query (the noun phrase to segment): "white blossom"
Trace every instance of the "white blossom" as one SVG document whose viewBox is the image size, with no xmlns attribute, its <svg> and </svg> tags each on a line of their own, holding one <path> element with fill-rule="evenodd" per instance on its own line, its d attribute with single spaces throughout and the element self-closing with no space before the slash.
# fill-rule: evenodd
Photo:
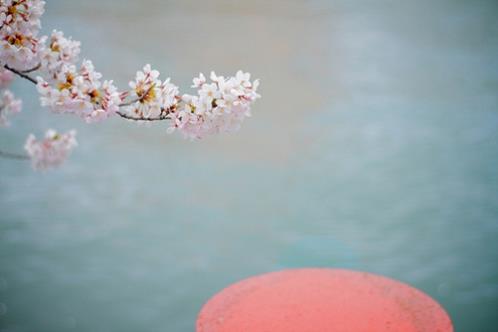
<svg viewBox="0 0 498 332">
<path fill-rule="evenodd" d="M 11 114 L 20 113 L 22 106 L 22 102 L 20 99 L 16 99 L 12 92 L 8 90 L 2 92 L 0 99 L 0 126 L 8 126 L 9 122 L 7 116 Z"/>
<path fill-rule="evenodd" d="M 136 76 L 134 81 L 130 81 L 129 85 L 132 90 L 130 96 L 135 102 L 125 108 L 125 111 L 137 118 L 156 118 L 162 116 L 166 116 L 171 110 L 175 109 L 179 99 L 179 92 L 178 87 L 171 83 L 169 78 L 162 82 L 158 78 L 160 74 L 157 70 L 152 70 L 150 65 L 148 64 L 143 67 L 143 71 L 137 71 Z"/>
<path fill-rule="evenodd" d="M 219 99 L 220 99 L 221 95 L 221 91 L 219 91 L 218 85 L 217 83 L 213 83 L 209 84 L 205 83 L 205 84 L 201 85 L 201 89 L 199 91 L 199 95 L 206 104 L 212 104 L 214 100 Z"/>
<path fill-rule="evenodd" d="M 64 65 L 74 65 L 78 58 L 81 43 L 78 41 L 73 41 L 71 37 L 67 38 L 64 35 L 62 31 L 53 30 L 53 31 L 50 37 L 48 45 L 44 47 L 40 54 L 40 60 L 41 68 L 48 73 L 49 77 L 55 78 Z M 45 44 L 48 38 L 49 37 L 43 36 L 40 42 Z"/>
<path fill-rule="evenodd" d="M 199 73 L 199 77 L 198 78 L 194 78 L 193 81 L 194 84 L 190 87 L 195 88 L 200 88 L 206 81 L 206 80 L 205 76 L 201 73 Z"/>
<path fill-rule="evenodd" d="M 78 145 L 75 137 L 77 133 L 73 130 L 63 134 L 60 134 L 51 129 L 46 132 L 45 139 L 37 140 L 33 134 L 30 134 L 27 139 L 25 145 L 25 149 L 29 157 L 30 157 L 33 168 L 37 170 L 44 170 L 57 167 L 64 163 L 73 148 Z"/>
</svg>

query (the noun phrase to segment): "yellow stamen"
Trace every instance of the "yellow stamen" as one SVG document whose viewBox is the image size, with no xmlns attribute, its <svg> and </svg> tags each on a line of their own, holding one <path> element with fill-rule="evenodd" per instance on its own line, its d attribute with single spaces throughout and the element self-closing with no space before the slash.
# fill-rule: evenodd
<svg viewBox="0 0 498 332">
<path fill-rule="evenodd" d="M 24 41 L 25 41 L 25 37 L 21 34 L 15 34 L 7 37 L 7 40 L 9 44 L 14 45 L 20 47 L 22 46 Z"/>
<path fill-rule="evenodd" d="M 60 52 L 60 47 L 56 42 L 52 42 L 50 45 L 50 49 L 54 52 Z"/>
<path fill-rule="evenodd" d="M 15 16 L 17 13 L 17 4 L 15 4 L 11 6 L 8 9 L 8 14 L 13 15 L 11 16 Z"/>
<path fill-rule="evenodd" d="M 91 98 L 91 101 L 94 103 L 98 102 L 100 98 L 99 98 L 101 94 L 100 93 L 99 91 L 95 89 L 96 90 L 92 90 L 89 94 Z"/>
<path fill-rule="evenodd" d="M 138 88 L 135 90 L 137 95 L 140 99 L 139 101 L 142 103 L 146 103 L 150 102 L 156 98 L 155 85 L 154 83 L 147 91 L 144 91 L 142 87 Z"/>
<path fill-rule="evenodd" d="M 66 73 L 66 82 L 62 82 L 58 83 L 57 88 L 61 91 L 65 89 L 69 89 L 72 87 L 74 79 L 74 76 L 70 73 Z"/>
</svg>

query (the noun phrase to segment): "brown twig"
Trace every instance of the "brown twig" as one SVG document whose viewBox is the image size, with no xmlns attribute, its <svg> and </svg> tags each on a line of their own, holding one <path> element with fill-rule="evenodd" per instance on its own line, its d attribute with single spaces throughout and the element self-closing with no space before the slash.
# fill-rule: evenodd
<svg viewBox="0 0 498 332">
<path fill-rule="evenodd" d="M 33 84 L 37 84 L 37 81 L 33 78 L 25 73 L 16 69 L 12 68 L 7 65 L 4 65 L 4 68 L 10 71 L 27 80 L 33 83 Z"/>
<path fill-rule="evenodd" d="M 137 98 L 135 99 L 134 99 L 130 101 L 119 104 L 119 107 L 122 107 L 129 106 L 140 100 L 141 99 Z"/>
<path fill-rule="evenodd" d="M 171 119 L 167 116 L 170 114 L 160 115 L 159 117 L 153 118 L 139 117 L 135 117 L 133 116 L 120 111 L 119 110 L 116 114 L 125 119 L 137 121 L 159 121 Z"/>
<path fill-rule="evenodd" d="M 37 70 L 40 69 L 41 65 L 41 63 L 39 63 L 39 64 L 32 68 L 27 70 L 21 71 L 20 71 L 21 73 L 26 74 Z"/>
<path fill-rule="evenodd" d="M 2 151 L 0 149 L 0 157 L 12 159 L 21 160 L 28 160 L 30 159 L 28 155 L 15 153 L 8 152 Z"/>
</svg>

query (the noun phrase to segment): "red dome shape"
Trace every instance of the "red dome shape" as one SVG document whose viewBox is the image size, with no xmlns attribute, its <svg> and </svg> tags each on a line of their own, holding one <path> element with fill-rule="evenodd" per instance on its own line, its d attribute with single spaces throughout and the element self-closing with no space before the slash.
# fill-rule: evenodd
<svg viewBox="0 0 498 332">
<path fill-rule="evenodd" d="M 235 283 L 214 296 L 206 303 L 199 314 L 197 322 L 197 332 L 375 332 L 379 331 L 414 332 L 453 332 L 452 324 L 444 309 L 435 301 L 417 289 L 397 281 L 368 273 L 333 269 L 298 269 L 270 273 L 254 277 Z"/>
</svg>

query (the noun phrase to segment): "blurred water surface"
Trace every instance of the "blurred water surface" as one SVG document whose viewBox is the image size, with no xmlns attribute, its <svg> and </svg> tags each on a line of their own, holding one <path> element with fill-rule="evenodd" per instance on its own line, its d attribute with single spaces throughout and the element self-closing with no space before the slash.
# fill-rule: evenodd
<svg viewBox="0 0 498 332">
<path fill-rule="evenodd" d="M 123 87 L 145 63 L 150 63 L 186 91 L 198 71 L 229 75 L 240 68 L 261 79 L 261 98 L 254 107 L 254 115 L 239 132 L 192 143 L 166 134 L 165 125 L 139 126 L 116 119 L 91 126 L 69 116 L 51 115 L 39 107 L 35 90 L 26 81 L 15 82 L 14 91 L 25 98 L 25 111 L 13 119 L 13 126 L 0 132 L 1 147 L 20 148 L 28 131 L 41 135 L 46 128 L 78 128 L 80 145 L 63 169 L 43 174 L 33 172 L 26 163 L 0 160 L 0 332 L 48 331 L 193 331 L 196 314 L 205 300 L 226 285 L 247 276 L 288 267 L 321 266 L 360 269 L 400 279 L 426 291 L 448 310 L 458 331 L 495 331 L 498 324 L 498 220 L 498 4 L 494 1 L 343 1 L 192 1 L 49 1 L 43 23 L 45 32 L 58 27 L 83 42 L 83 57 L 93 59 L 97 69 Z"/>
</svg>

